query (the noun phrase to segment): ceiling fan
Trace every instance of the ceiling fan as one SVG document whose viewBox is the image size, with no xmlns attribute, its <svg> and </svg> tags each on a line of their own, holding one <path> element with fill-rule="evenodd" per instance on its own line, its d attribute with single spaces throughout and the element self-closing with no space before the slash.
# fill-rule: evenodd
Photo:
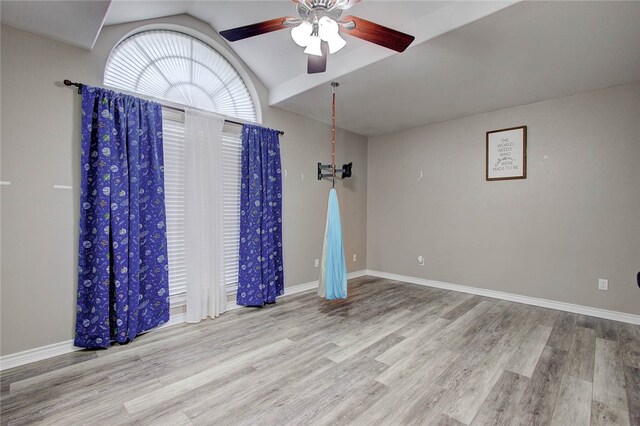
<svg viewBox="0 0 640 426">
<path fill-rule="evenodd" d="M 305 48 L 304 52 L 308 55 L 308 65 L 307 70 L 309 74 L 326 72 L 327 54 L 333 54 L 346 45 L 346 41 L 341 37 L 340 33 L 347 34 L 402 53 L 413 41 L 415 37 L 355 16 L 342 16 L 343 11 L 350 8 L 361 0 L 292 0 L 297 6 L 298 17 L 282 17 L 227 30 L 221 31 L 220 35 L 230 42 L 236 41 L 287 28 L 291 28 L 291 35 L 295 43 Z"/>
</svg>

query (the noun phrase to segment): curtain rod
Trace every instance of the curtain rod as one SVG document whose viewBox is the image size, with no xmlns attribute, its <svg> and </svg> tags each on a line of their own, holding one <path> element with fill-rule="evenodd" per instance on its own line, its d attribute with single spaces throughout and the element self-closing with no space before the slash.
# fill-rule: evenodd
<svg viewBox="0 0 640 426">
<path fill-rule="evenodd" d="M 82 83 L 73 82 L 67 79 L 62 81 L 65 86 L 74 86 L 78 88 L 78 93 L 82 93 L 80 91 L 83 85 Z M 161 107 L 185 113 L 185 109 L 171 106 L 158 102 L 163 106 Z M 242 126 L 242 125 L 247 124 L 255 124 L 250 122 L 241 122 L 230 119 L 225 117 L 226 122 Z M 285 135 L 285 131 L 277 130 L 280 135 Z"/>
</svg>

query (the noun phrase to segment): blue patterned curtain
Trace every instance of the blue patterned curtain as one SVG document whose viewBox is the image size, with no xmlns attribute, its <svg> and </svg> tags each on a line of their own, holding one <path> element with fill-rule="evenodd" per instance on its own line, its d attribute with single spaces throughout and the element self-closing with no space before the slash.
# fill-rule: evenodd
<svg viewBox="0 0 640 426">
<path fill-rule="evenodd" d="M 168 271 L 165 220 L 164 183 L 161 106 L 156 103 L 85 85 L 82 89 L 81 172 L 81 194 L 77 312 L 75 345 L 82 347 L 108 347 L 113 340 L 122 343 L 132 340 L 139 334 L 164 323 L 169 319 Z"/>
<path fill-rule="evenodd" d="M 240 202 L 241 214 L 240 220 L 239 281 L 236 304 L 246 306 L 262 306 L 269 303 L 275 303 L 276 297 L 284 293 L 282 241 L 282 187 L 279 136 L 278 131 L 253 125 L 244 125 L 242 132 L 242 153 L 241 196 Z"/>
</svg>

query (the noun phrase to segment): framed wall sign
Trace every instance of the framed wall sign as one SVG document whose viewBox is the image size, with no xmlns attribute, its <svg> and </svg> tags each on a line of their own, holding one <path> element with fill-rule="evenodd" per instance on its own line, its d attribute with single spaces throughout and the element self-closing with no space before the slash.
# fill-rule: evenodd
<svg viewBox="0 0 640 426">
<path fill-rule="evenodd" d="M 519 126 L 505 129 L 490 131 L 486 132 L 486 181 L 517 179 L 526 179 L 526 156 L 527 126 Z"/>
</svg>

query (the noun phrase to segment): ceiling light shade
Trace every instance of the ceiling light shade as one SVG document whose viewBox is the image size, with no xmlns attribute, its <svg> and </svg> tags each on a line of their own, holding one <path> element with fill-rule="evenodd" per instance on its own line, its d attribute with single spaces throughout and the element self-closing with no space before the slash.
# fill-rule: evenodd
<svg viewBox="0 0 640 426">
<path fill-rule="evenodd" d="M 329 46 L 329 53 L 331 54 L 335 53 L 341 49 L 346 45 L 346 41 L 337 33 L 332 36 L 332 37 L 327 40 L 326 40 Z"/>
<path fill-rule="evenodd" d="M 334 35 L 338 33 L 339 29 L 338 24 L 332 19 L 324 15 L 318 22 L 318 34 L 322 40 L 326 41 Z"/>
<path fill-rule="evenodd" d="M 312 30 L 312 24 L 304 20 L 301 24 L 291 29 L 291 36 L 295 43 L 301 47 L 306 47 L 308 44 L 311 36 Z"/>
<path fill-rule="evenodd" d="M 324 15 L 319 21 L 319 35 L 322 40 L 327 42 L 329 46 L 329 53 L 332 54 L 340 50 L 346 45 L 346 41 L 339 35 L 339 27 L 337 23 L 332 19 Z"/>
<path fill-rule="evenodd" d="M 304 49 L 304 53 L 317 56 L 322 56 L 321 43 L 322 41 L 320 37 L 316 36 L 310 36 L 308 44 L 305 50 Z"/>
</svg>

